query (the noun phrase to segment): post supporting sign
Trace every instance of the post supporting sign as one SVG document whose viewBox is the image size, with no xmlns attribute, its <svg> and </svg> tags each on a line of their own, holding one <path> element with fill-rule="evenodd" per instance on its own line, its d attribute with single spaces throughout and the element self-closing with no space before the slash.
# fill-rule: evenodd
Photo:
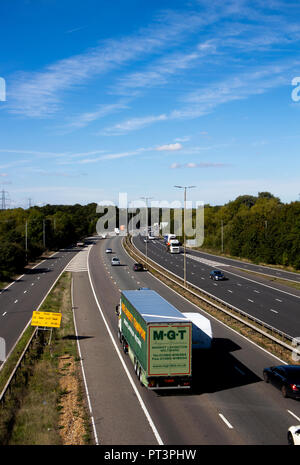
<svg viewBox="0 0 300 465">
<path fill-rule="evenodd" d="M 5 361 L 6 357 L 6 343 L 4 338 L 2 337 L 0 337 L 0 362 L 1 362 Z"/>
<path fill-rule="evenodd" d="M 45 328 L 43 329 L 50 328 L 51 330 L 50 338 L 49 341 L 49 345 L 51 339 L 52 333 L 52 329 L 55 328 L 59 328 L 61 323 L 62 314 L 61 313 L 49 312 L 33 311 L 31 326 L 35 326 Z"/>
</svg>

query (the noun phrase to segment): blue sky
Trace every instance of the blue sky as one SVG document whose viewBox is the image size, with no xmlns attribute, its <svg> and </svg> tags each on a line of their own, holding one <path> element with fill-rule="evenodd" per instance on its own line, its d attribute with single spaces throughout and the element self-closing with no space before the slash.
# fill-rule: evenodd
<svg viewBox="0 0 300 465">
<path fill-rule="evenodd" d="M 146 196 L 158 201 L 182 200 L 182 193 L 173 185 L 195 185 L 188 193 L 189 200 L 221 205 L 241 195 L 269 191 L 285 202 L 299 200 L 299 182 L 300 102 L 292 99 L 292 80 L 300 74 L 300 2 L 273 0 L 266 2 L 260 0 L 198 1 L 84 0 L 2 0 L 1 5 L 1 41 L 0 76 L 6 85 L 5 101 L 0 95 L 0 185 L 7 193 L 12 207 L 33 204 L 84 204 L 106 200 L 117 201 L 119 192 L 127 193 L 129 202 Z"/>
</svg>

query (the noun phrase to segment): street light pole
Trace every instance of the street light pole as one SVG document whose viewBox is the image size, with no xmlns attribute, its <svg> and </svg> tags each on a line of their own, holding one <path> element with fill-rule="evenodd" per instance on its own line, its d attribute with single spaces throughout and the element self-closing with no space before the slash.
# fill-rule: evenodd
<svg viewBox="0 0 300 465">
<path fill-rule="evenodd" d="M 148 200 L 152 199 L 152 197 L 141 197 L 142 200 L 145 200 L 146 204 L 146 270 L 148 267 L 148 256 L 147 252 L 148 236 Z"/>
<path fill-rule="evenodd" d="M 195 188 L 197 186 L 177 186 L 177 185 L 173 187 L 184 189 L 184 211 L 183 230 L 183 238 L 184 256 L 184 287 L 186 287 L 186 250 L 185 231 L 185 224 L 186 200 L 186 190 L 191 188 Z"/>
</svg>

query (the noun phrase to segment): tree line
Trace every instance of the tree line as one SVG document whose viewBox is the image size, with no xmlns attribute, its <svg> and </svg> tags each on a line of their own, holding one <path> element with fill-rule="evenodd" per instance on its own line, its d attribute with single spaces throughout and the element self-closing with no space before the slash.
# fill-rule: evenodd
<svg viewBox="0 0 300 465">
<path fill-rule="evenodd" d="M 245 195 L 240 196 L 222 206 L 212 206 L 208 204 L 204 206 L 204 242 L 202 247 L 216 253 L 222 253 L 250 260 L 256 263 L 262 262 L 268 264 L 289 266 L 300 270 L 300 201 L 285 204 L 268 192 L 260 192 L 257 196 Z M 26 209 L 19 208 L 0 211 L 0 279 L 5 279 L 22 270 L 28 261 L 34 260 L 46 250 L 56 250 L 70 245 L 88 235 L 95 234 L 97 221 L 104 212 L 100 214 L 96 212 L 97 204 L 93 203 L 86 205 L 48 205 Z M 117 227 L 119 214 L 118 208 L 116 208 Z M 149 209 L 149 222 L 151 217 L 151 210 Z"/>
<path fill-rule="evenodd" d="M 88 235 L 93 234 L 96 228 L 97 217 L 96 212 L 96 202 L 85 206 L 77 204 L 72 206 L 66 205 L 48 205 L 41 207 L 35 206 L 25 210 L 20 208 L 5 210 L 0 211 L 0 280 L 6 279 L 18 272 L 22 271 L 27 263 L 34 260 L 38 257 L 46 250 L 56 250 L 68 246 L 82 238 Z"/>
<path fill-rule="evenodd" d="M 203 247 L 216 252 L 221 252 L 233 256 L 247 259 L 257 263 L 288 266 L 300 270 L 300 201 L 295 201 L 285 205 L 280 199 L 267 192 L 262 192 L 255 196 L 246 195 L 240 196 L 221 207 L 205 205 L 204 212 L 205 235 Z"/>
</svg>

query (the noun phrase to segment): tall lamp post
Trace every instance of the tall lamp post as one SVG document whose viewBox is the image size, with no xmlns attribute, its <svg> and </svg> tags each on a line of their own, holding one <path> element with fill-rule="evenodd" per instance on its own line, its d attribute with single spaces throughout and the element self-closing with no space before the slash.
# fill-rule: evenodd
<svg viewBox="0 0 300 465">
<path fill-rule="evenodd" d="M 142 200 L 145 200 L 146 204 L 146 236 L 146 268 L 148 268 L 147 252 L 148 236 L 148 200 L 152 199 L 152 197 L 141 197 Z"/>
<path fill-rule="evenodd" d="M 184 255 L 184 287 L 186 287 L 186 250 L 185 231 L 185 221 L 186 203 L 186 190 L 189 189 L 197 187 L 195 186 L 179 186 L 175 185 L 174 188 L 184 189 L 184 211 L 183 230 L 183 237 Z"/>
</svg>

